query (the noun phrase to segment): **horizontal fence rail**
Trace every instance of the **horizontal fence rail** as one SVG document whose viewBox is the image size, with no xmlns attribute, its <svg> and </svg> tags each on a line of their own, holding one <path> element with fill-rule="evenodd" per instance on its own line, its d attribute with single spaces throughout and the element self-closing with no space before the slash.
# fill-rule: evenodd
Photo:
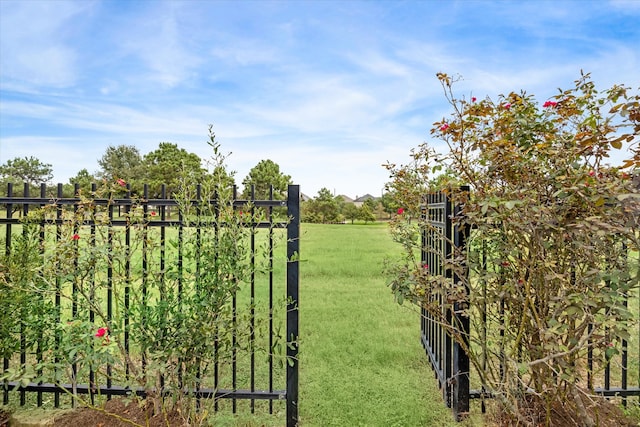
<svg viewBox="0 0 640 427">
<path fill-rule="evenodd" d="M 53 191 L 43 185 L 35 198 L 26 184 L 18 197 L 10 183 L 0 201 L 0 241 L 3 246 L 0 265 L 1 283 L 10 297 L 23 277 L 8 264 L 21 261 L 14 258 L 24 255 L 26 267 L 45 271 L 65 263 L 69 269 L 48 277 L 49 283 L 20 283 L 26 290 L 33 288 L 33 293 L 21 291 L 23 306 L 10 299 L 3 300 L 1 310 L 16 310 L 16 315 L 29 315 L 29 321 L 18 319 L 10 325 L 0 325 L 3 356 L 3 404 L 8 404 L 15 398 L 25 406 L 28 394 L 35 394 L 35 404 L 42 407 L 44 394 L 53 394 L 53 406 L 59 407 L 63 396 L 89 395 L 92 403 L 100 396 L 137 396 L 182 394 L 215 401 L 215 410 L 241 411 L 240 402 L 253 413 L 285 413 L 288 427 L 298 424 L 298 319 L 300 192 L 298 185 L 290 185 L 283 200 L 275 198 L 273 188 L 267 200 L 256 200 L 253 187 L 248 199 L 238 198 L 234 187 L 232 200 L 226 205 L 235 215 L 223 220 L 214 218 L 222 211 L 217 198 L 204 199 L 200 185 L 195 188 L 193 197 L 180 200 L 167 196 L 164 185 L 159 198 L 149 198 L 146 184 L 141 198 L 133 196 L 128 188 L 89 198 L 64 196 L 60 183 Z M 214 358 L 196 362 L 203 377 L 190 378 L 192 386 L 173 390 L 165 388 L 165 374 L 158 374 L 152 387 L 146 384 L 135 385 L 133 378 L 144 378 L 139 372 L 152 372 L 155 354 L 140 335 L 151 332 L 134 328 L 151 321 L 154 310 L 167 306 L 167 324 L 154 331 L 160 349 L 164 336 L 181 345 L 168 323 L 182 317 L 180 310 L 167 305 L 183 304 L 206 287 L 224 262 L 242 269 L 236 278 L 232 271 L 218 278 L 232 283 L 228 297 L 220 297 L 218 311 L 211 307 L 214 323 L 228 313 L 228 331 L 212 325 L 209 338 L 215 346 Z M 74 355 L 71 365 L 65 365 L 64 349 L 67 342 L 61 331 L 65 328 L 82 328 L 87 325 L 110 326 L 87 338 L 92 341 L 86 353 L 101 357 L 101 345 L 111 349 L 116 340 L 128 362 L 89 363 Z M 170 367 L 181 382 L 187 384 L 186 360 L 175 360 Z M 222 239 L 237 240 L 229 244 L 238 254 L 222 259 Z M 30 252 L 25 249 L 29 227 L 35 227 L 36 239 Z M 50 376 L 57 381 L 31 380 Z M 162 325 L 163 318 L 153 318 L 154 324 Z M 182 214 L 184 206 L 189 206 L 189 215 Z M 97 194 L 97 185 L 92 185 L 91 192 Z M 48 292 L 36 290 L 48 286 Z"/>
<path fill-rule="evenodd" d="M 494 322 L 505 314 L 499 306 L 489 306 L 484 298 L 481 307 L 468 307 L 460 303 L 449 304 L 444 300 L 441 292 L 432 292 L 429 303 L 440 304 L 440 315 L 435 315 L 423 306 L 421 310 L 421 341 L 443 394 L 444 402 L 451 408 L 456 420 L 462 420 L 469 411 L 471 399 L 483 399 L 482 409 L 484 413 L 484 399 L 493 397 L 491 390 L 484 388 L 472 389 L 471 385 L 474 380 L 474 374 L 470 368 L 469 358 L 462 347 L 451 337 L 450 330 L 462 331 L 462 336 L 469 337 L 471 320 L 480 325 L 480 335 L 491 329 L 500 330 L 503 325 Z M 473 231 L 460 220 L 462 205 L 447 193 L 437 192 L 426 196 L 422 219 L 425 224 L 421 231 L 421 261 L 430 274 L 445 277 L 451 289 L 461 289 L 467 296 L 471 291 L 465 283 L 473 283 L 473 278 L 465 264 L 467 257 L 473 250 L 476 261 L 484 259 L 480 268 L 492 268 L 486 262 L 482 244 L 471 248 L 467 247 L 467 241 Z M 588 373 L 586 386 L 595 394 L 609 398 L 619 398 L 625 406 L 629 397 L 640 397 L 640 328 L 636 326 L 632 333 L 631 341 L 622 339 L 620 355 L 615 356 L 604 366 L 596 366 L 592 357 L 592 349 L 588 350 L 586 368 Z M 637 304 L 636 325 L 640 309 L 640 291 L 636 290 L 635 295 L 625 295 L 624 305 Z M 627 255 L 634 269 L 638 269 L 639 254 L 629 251 Z M 492 323 L 485 314 L 491 311 L 497 312 Z M 468 193 L 469 187 L 462 187 L 459 191 Z M 470 316 L 460 314 L 466 311 Z"/>
</svg>

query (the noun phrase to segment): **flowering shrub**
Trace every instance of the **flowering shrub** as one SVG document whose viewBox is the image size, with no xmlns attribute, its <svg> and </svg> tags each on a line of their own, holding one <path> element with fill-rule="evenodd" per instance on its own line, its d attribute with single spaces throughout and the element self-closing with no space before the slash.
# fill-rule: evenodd
<svg viewBox="0 0 640 427">
<path fill-rule="evenodd" d="M 412 163 L 404 166 L 387 165 L 393 179 L 389 185 L 410 214 L 418 219 L 426 191 L 445 190 L 464 204 L 460 225 L 469 225 L 473 229 L 468 243 L 469 253 L 458 253 L 456 265 L 444 267 L 465 277 L 469 295 L 450 288 L 451 282 L 437 275 L 425 275 L 418 259 L 419 249 L 418 228 L 430 226 L 424 221 L 410 226 L 402 216 L 392 221 L 392 234 L 405 248 L 403 260 L 390 265 L 391 287 L 400 302 L 408 299 L 424 306 L 434 316 L 444 316 L 438 307 L 432 307 L 429 301 L 432 293 L 446 293 L 449 303 L 469 303 L 464 315 L 471 317 L 473 329 L 469 337 L 456 330 L 454 337 L 467 351 L 483 385 L 499 399 L 506 414 L 524 425 L 554 424 L 552 415 L 559 404 L 580 425 L 595 426 L 598 416 L 592 404 L 593 389 L 587 377 L 595 374 L 586 363 L 588 352 L 598 370 L 610 362 L 637 323 L 625 302 L 627 295 L 638 288 L 638 276 L 629 259 L 629 249 L 638 250 L 638 220 L 640 192 L 624 169 L 639 165 L 640 96 L 619 85 L 599 94 L 588 75 L 582 75 L 573 89 L 563 91 L 540 107 L 533 95 L 515 93 L 471 103 L 455 97 L 452 88 L 454 82 L 447 74 L 438 75 L 453 110 L 451 117 L 435 123 L 430 134 L 448 144 L 449 153 L 439 154 L 427 143 L 412 152 Z M 606 164 L 613 150 L 629 146 L 631 158 L 618 167 Z M 460 183 L 470 185 L 470 195 L 454 191 Z M 432 176 L 444 168 L 448 172 L 435 180 Z M 538 409 L 527 413 L 527 404 Z"/>
</svg>

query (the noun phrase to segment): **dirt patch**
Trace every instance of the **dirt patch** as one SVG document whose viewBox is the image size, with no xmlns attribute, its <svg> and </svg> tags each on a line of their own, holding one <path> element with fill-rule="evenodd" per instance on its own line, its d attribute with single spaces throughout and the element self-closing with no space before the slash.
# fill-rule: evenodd
<svg viewBox="0 0 640 427">
<path fill-rule="evenodd" d="M 63 427 L 129 427 L 137 425 L 141 426 L 158 427 L 181 427 L 187 425 L 182 415 L 176 410 L 165 413 L 154 414 L 152 405 L 147 405 L 144 401 L 140 402 L 132 401 L 124 401 L 120 399 L 111 399 L 101 409 L 83 408 L 63 415 L 55 419 L 55 425 Z"/>
<path fill-rule="evenodd" d="M 8 426 L 10 415 L 9 413 L 1 409 L 0 410 L 0 427 L 8 427 Z"/>
</svg>

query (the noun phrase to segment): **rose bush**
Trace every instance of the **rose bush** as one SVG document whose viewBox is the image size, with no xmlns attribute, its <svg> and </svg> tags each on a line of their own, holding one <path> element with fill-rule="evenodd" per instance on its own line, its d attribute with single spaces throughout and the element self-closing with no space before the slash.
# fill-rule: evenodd
<svg viewBox="0 0 640 427">
<path fill-rule="evenodd" d="M 456 331 L 453 337 L 465 347 L 483 386 L 499 400 L 506 415 L 525 425 L 553 425 L 553 413 L 559 405 L 578 425 L 593 426 L 599 421 L 592 380 L 636 331 L 638 320 L 628 308 L 625 299 L 638 288 L 637 251 L 639 246 L 638 223 L 640 193 L 632 170 L 640 164 L 640 96 L 624 86 L 614 86 L 600 94 L 588 74 L 583 74 L 572 89 L 563 90 L 540 106 L 534 97 L 523 92 L 470 101 L 457 98 L 453 91 L 454 79 L 443 73 L 437 74 L 454 112 L 434 124 L 430 134 L 448 144 L 448 153 L 438 153 L 427 142 L 414 150 L 408 165 L 387 165 L 392 179 L 388 186 L 409 215 L 395 217 L 391 225 L 393 236 L 404 246 L 404 257 L 389 266 L 392 288 L 399 302 L 408 299 L 426 307 L 435 316 L 442 316 L 440 309 L 429 304 L 432 293 L 446 293 L 450 302 L 470 303 L 465 315 L 471 317 L 472 331 L 468 337 Z M 455 254 L 458 262 L 446 267 L 465 277 L 469 294 L 450 289 L 450 282 L 436 275 L 425 275 L 419 261 L 420 242 L 416 235 L 421 227 L 430 227 L 424 219 L 409 225 L 408 217 L 419 218 L 426 192 L 444 190 L 464 206 L 458 223 L 472 227 L 467 252 Z M 627 160 L 610 165 L 612 151 L 628 148 Z M 455 191 L 462 183 L 470 186 L 470 194 Z"/>
</svg>

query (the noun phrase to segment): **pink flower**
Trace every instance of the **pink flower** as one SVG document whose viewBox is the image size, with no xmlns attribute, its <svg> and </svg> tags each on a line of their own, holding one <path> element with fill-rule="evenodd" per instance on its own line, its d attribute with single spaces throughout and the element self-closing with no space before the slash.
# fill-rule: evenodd
<svg viewBox="0 0 640 427">
<path fill-rule="evenodd" d="M 78 235 L 77 233 L 73 235 L 72 238 L 75 242 L 76 241 L 80 239 L 79 233 Z"/>
<path fill-rule="evenodd" d="M 444 123 L 440 128 L 440 130 L 444 132 L 445 131 L 449 128 L 449 124 L 448 123 Z"/>
<path fill-rule="evenodd" d="M 125 181 L 122 179 L 117 179 L 117 184 L 123 187 L 126 186 L 126 181 Z"/>
<path fill-rule="evenodd" d="M 594 177 L 595 175 L 595 171 L 591 170 L 588 174 L 590 177 Z"/>
<path fill-rule="evenodd" d="M 404 208 L 400 208 L 397 210 L 397 214 L 399 215 L 402 215 L 404 212 Z"/>
<path fill-rule="evenodd" d="M 543 104 L 543 108 L 552 108 L 556 106 L 557 104 L 557 102 L 548 100 Z"/>
<path fill-rule="evenodd" d="M 429 269 L 429 265 L 428 264 L 424 264 L 423 267 L 426 271 L 427 270 Z"/>
<path fill-rule="evenodd" d="M 471 101 L 472 103 L 476 102 L 477 98 L 474 96 L 471 97 Z"/>
<path fill-rule="evenodd" d="M 95 337 L 101 338 L 105 336 L 107 334 L 108 330 L 108 328 L 104 327 L 102 327 L 98 329 L 95 335 Z"/>
<path fill-rule="evenodd" d="M 509 109 L 511 108 L 511 103 L 505 103 L 503 107 L 508 110 Z"/>
</svg>

